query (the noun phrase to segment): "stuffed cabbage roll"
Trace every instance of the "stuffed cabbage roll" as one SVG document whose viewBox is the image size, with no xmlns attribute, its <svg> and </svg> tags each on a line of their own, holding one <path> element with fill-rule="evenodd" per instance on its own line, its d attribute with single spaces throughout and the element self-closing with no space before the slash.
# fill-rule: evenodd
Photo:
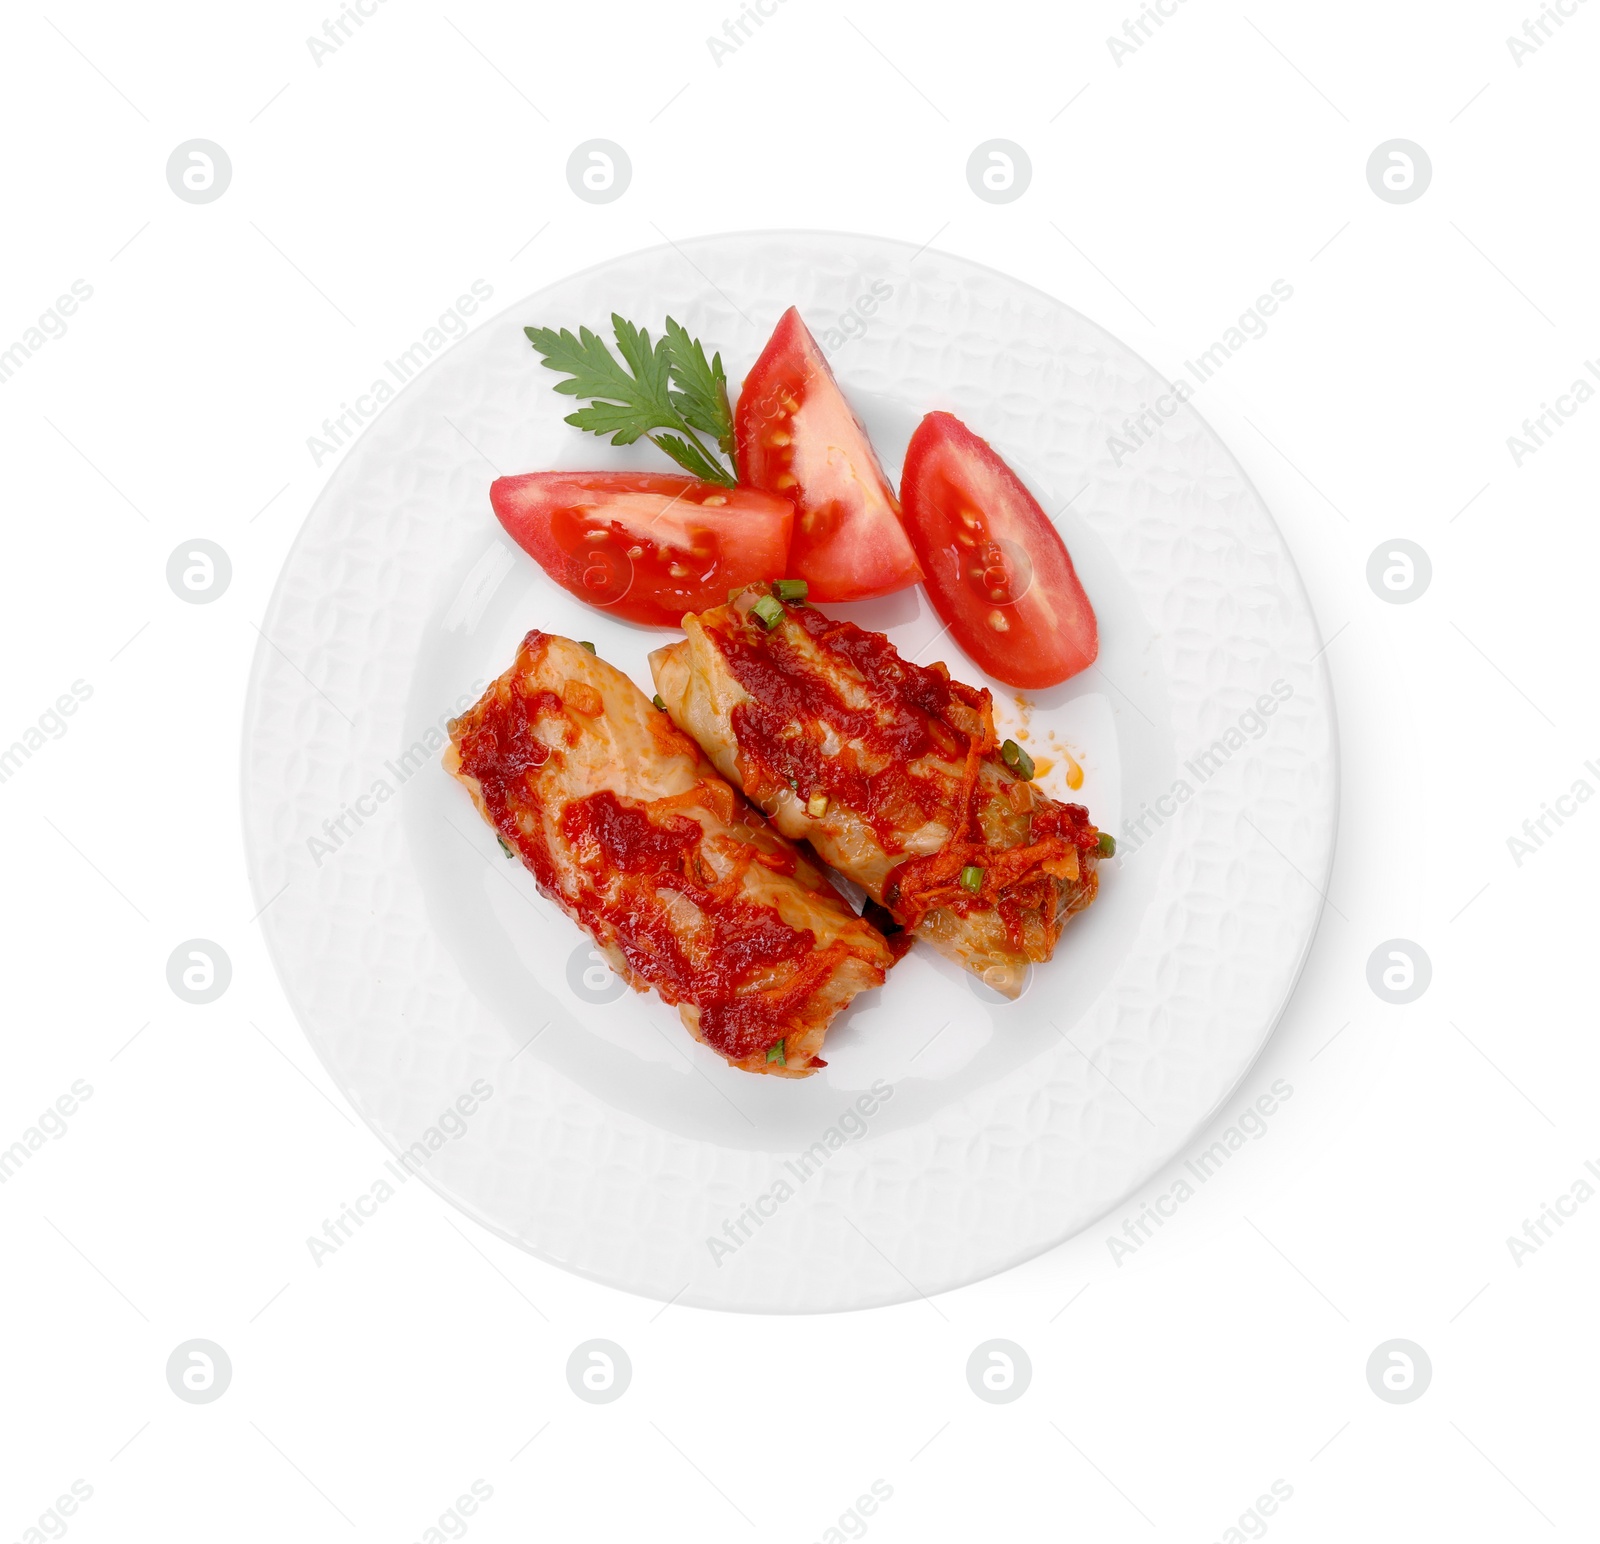
<svg viewBox="0 0 1600 1544">
<path fill-rule="evenodd" d="M 815 865 L 764 821 L 628 678 L 574 641 L 533 630 L 524 639 L 513 663 L 471 710 L 452 723 L 444 761 L 501 839 L 531 871 L 541 889 L 592 937 L 609 962 L 638 991 L 652 986 L 680 1015 L 692 1034 L 742 1070 L 802 1077 L 825 1065 L 817 1056 L 829 1023 L 857 992 L 881 984 L 893 959 L 882 934 L 855 914 Z"/>
<path fill-rule="evenodd" d="M 826 616 L 806 604 L 785 604 L 753 585 L 722 606 L 683 619 L 687 639 L 650 656 L 656 688 L 674 722 L 699 743 L 719 770 L 794 840 L 806 840 L 823 860 L 862 888 L 898 924 L 1011 997 L 1018 993 L 1027 963 L 1049 960 L 1067 918 L 1093 901 L 1102 839 L 1082 806 L 1055 802 L 1013 772 L 998 753 L 989 692 L 952 680 L 942 663 L 923 667 L 902 658 L 884 636 Z"/>
</svg>

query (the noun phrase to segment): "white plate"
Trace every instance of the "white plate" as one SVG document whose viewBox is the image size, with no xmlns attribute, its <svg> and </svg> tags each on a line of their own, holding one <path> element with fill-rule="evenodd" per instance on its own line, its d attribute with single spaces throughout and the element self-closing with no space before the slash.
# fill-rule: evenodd
<svg viewBox="0 0 1600 1544">
<path fill-rule="evenodd" d="M 538 1255 L 596 1279 L 656 1298 L 745 1311 L 839 1310 L 888 1303 L 969 1283 L 1050 1248 L 1113 1206 L 1172 1156 L 1236 1086 L 1283 1011 L 1313 935 L 1334 847 L 1337 772 L 1334 709 L 1317 631 L 1292 559 L 1258 495 L 1212 431 L 1182 404 L 1123 463 L 1107 440 L 1168 390 L 1159 375 L 1092 322 L 1036 290 L 964 260 L 890 241 L 820 233 L 721 236 L 619 258 L 515 304 L 427 368 L 368 428 L 330 479 L 285 563 L 254 663 L 244 734 L 244 820 L 250 871 L 271 952 L 296 1013 L 331 1074 L 382 1140 L 467 1214 Z M 1076 799 L 1123 844 L 1095 902 L 1013 1004 L 919 948 L 830 1032 L 827 1071 L 802 1082 L 743 1075 L 689 1039 L 670 1008 L 606 980 L 575 927 L 542 898 L 437 764 L 444 724 L 502 670 L 530 626 L 585 639 L 651 691 L 645 656 L 671 634 L 618 622 L 566 596 L 502 535 L 486 497 L 493 475 L 554 467 L 668 466 L 648 447 L 619 451 L 560 422 L 571 407 L 522 335 L 524 324 L 603 326 L 613 310 L 655 330 L 669 312 L 722 354 L 736 387 L 783 309 L 794 302 L 825 343 L 892 476 L 921 413 L 948 407 L 997 447 L 1057 518 L 1101 621 L 1101 662 L 1066 686 L 1033 696 L 1031 747 L 1071 746 L 1086 773 Z M 885 628 L 901 650 L 981 682 L 916 590 L 841 612 Z M 987 681 L 1012 725 L 1014 694 Z M 1044 786 L 1067 793 L 1059 759 Z"/>
</svg>

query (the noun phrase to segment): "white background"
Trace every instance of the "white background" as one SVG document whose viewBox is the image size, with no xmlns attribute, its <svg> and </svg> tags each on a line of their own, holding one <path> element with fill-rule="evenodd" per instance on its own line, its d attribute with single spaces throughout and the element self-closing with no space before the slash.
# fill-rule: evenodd
<svg viewBox="0 0 1600 1544">
<path fill-rule="evenodd" d="M 1518 866 L 1506 842 L 1600 758 L 1592 685 L 1595 404 L 1517 466 L 1505 441 L 1596 358 L 1593 88 L 1600 6 L 1585 4 L 1519 67 L 1505 42 L 1528 15 L 1520 0 L 1336 7 L 1190 0 L 1119 66 L 1108 48 L 1133 0 L 981 7 L 790 0 L 719 67 L 706 43 L 731 13 L 714 5 L 437 8 L 390 0 L 319 66 L 305 43 L 330 13 L 313 6 L 93 5 L 9 13 L 0 30 L 4 210 L 0 350 L 79 279 L 94 296 L 0 388 L 6 506 L 0 742 L 19 737 L 79 680 L 93 695 L 1 788 L 7 991 L 0 1147 L 82 1078 L 94 1093 L 0 1189 L 0 1542 L 23 1538 L 75 1479 L 94 1493 L 63 1525 L 81 1540 L 418 1540 L 476 1479 L 493 1488 L 468 1536 L 819 1540 L 877 1479 L 893 1498 L 846 1528 L 885 1539 L 1139 1539 L 1592 1537 L 1600 1197 L 1518 1264 L 1505 1241 L 1600 1160 L 1592 970 L 1597 808 L 1581 811 Z M 1295 296 L 1195 399 L 1256 480 L 1305 572 L 1337 685 L 1345 777 L 1339 854 L 1313 959 L 1280 1030 L 1218 1127 L 1279 1077 L 1295 1090 L 1267 1130 L 1131 1259 L 1111 1257 L 1121 1213 L 1021 1270 L 930 1302 L 831 1318 L 746 1318 L 668 1307 L 582 1282 L 485 1236 L 415 1185 L 319 1269 L 304 1241 L 378 1173 L 383 1155 L 309 1054 L 261 948 L 237 835 L 237 733 L 257 621 L 291 538 L 334 463 L 314 465 L 306 440 L 476 279 L 502 304 L 608 255 L 704 232 L 784 225 L 866 231 L 934 244 L 1024 277 L 1098 319 L 1174 376 L 1278 278 Z M 567 1390 L 566 1356 L 592 1336 L 625 1346 L 635 1378 L 622 1400 L 594 1408 Z M 196 935 L 224 945 L 235 977 L 213 1005 L 182 1004 L 165 983 L 168 953 Z M 635 174 L 622 199 L 592 207 L 567 188 L 566 156 L 592 136 L 624 144 Z M 165 583 L 168 553 L 198 536 L 228 551 L 234 580 L 217 604 L 185 606 Z M 1033 1385 L 1009 1406 L 975 1399 L 963 1373 L 971 1349 L 998 1336 L 1028 1349 Z M 1409 1007 L 1380 1003 L 1365 980 L 1373 947 L 1398 935 L 1428 951 L 1433 984 Z M 1028 149 L 1034 181 L 1011 205 L 980 202 L 964 178 L 972 147 L 1001 136 Z M 164 1378 L 171 1349 L 198 1336 L 227 1348 L 234 1379 L 215 1404 L 180 1402 Z M 182 203 L 165 182 L 168 153 L 196 136 L 226 147 L 234 180 L 214 204 Z M 1416 603 L 1387 605 L 1366 584 L 1368 555 L 1395 536 L 1423 545 L 1435 577 Z M 1434 180 L 1415 203 L 1387 204 L 1366 183 L 1368 154 L 1395 136 L 1426 147 Z M 1367 1356 L 1396 1336 L 1426 1348 L 1434 1376 L 1420 1400 L 1390 1405 L 1367 1387 Z M 1276 1479 L 1294 1493 L 1271 1517 L 1247 1515 Z"/>
</svg>

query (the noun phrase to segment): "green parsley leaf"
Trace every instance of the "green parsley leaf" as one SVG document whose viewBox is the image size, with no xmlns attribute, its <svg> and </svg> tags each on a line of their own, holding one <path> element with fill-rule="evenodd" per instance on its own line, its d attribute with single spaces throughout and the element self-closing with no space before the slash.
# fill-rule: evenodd
<svg viewBox="0 0 1600 1544">
<path fill-rule="evenodd" d="M 698 441 L 691 442 L 675 435 L 663 433 L 652 437 L 655 443 L 683 467 L 700 480 L 733 486 L 734 479 L 702 449 Z"/>
<path fill-rule="evenodd" d="M 672 382 L 680 394 L 676 400 L 683 415 L 694 428 L 712 436 L 725 454 L 732 459 L 734 447 L 734 423 L 728 394 L 727 379 L 719 353 L 708 363 L 703 345 L 672 318 L 667 317 L 662 346 L 668 361 Z"/>
<path fill-rule="evenodd" d="M 543 357 L 545 367 L 573 378 L 556 384 L 555 389 L 562 394 L 605 399 L 637 408 L 644 407 L 639 386 L 617 360 L 604 340 L 586 327 L 581 327 L 576 337 L 568 330 L 528 327 L 523 330 L 534 347 Z"/>
<path fill-rule="evenodd" d="M 567 329 L 528 327 L 523 330 L 546 367 L 566 377 L 554 387 L 561 394 L 589 399 L 589 404 L 566 416 L 567 423 L 625 446 L 646 437 L 696 478 L 734 487 L 736 479 L 695 432 L 708 433 L 731 458 L 732 426 L 720 356 L 707 364 L 703 347 L 674 322 L 668 322 L 669 337 L 654 342 L 648 333 L 614 312 L 611 318 L 617 353 L 596 333 L 582 326 L 576 336 Z"/>
<path fill-rule="evenodd" d="M 767 1049 L 765 1060 L 769 1065 L 786 1061 L 785 1041 L 781 1038 Z"/>
</svg>

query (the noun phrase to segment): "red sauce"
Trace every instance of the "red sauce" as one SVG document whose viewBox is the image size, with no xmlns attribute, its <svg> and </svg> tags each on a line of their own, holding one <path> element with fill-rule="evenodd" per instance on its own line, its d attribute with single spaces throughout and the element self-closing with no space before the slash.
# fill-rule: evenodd
<svg viewBox="0 0 1600 1544">
<path fill-rule="evenodd" d="M 1031 825 L 1034 840 L 1047 835 L 1059 835 L 1067 839 L 1082 854 L 1098 849 L 1099 831 L 1093 824 L 1085 807 L 1077 804 L 1065 804 L 1042 798 L 1034 806 Z"/>
<path fill-rule="evenodd" d="M 818 951 L 815 934 L 786 925 L 775 910 L 742 898 L 738 884 L 719 886 L 699 857 L 702 826 L 681 814 L 657 819 L 605 790 L 570 804 L 562 816 L 562 829 L 580 863 L 595 871 L 595 890 L 580 903 L 584 921 L 598 937 L 616 942 L 631 966 L 672 1002 L 691 1002 L 700 1008 L 700 1030 L 708 1042 L 725 1054 L 740 1059 L 772 1045 L 836 962 L 836 954 Z M 682 894 L 706 917 L 710 930 L 686 939 L 682 922 L 660 899 L 663 890 Z M 775 976 L 780 985 L 768 992 L 749 991 L 751 981 Z M 626 883 L 614 884 L 612 876 L 626 876 Z"/>
<path fill-rule="evenodd" d="M 528 776 L 547 762 L 552 750 L 535 732 L 535 725 L 543 718 L 564 717 L 560 697 L 548 690 L 523 691 L 526 683 L 518 671 L 526 657 L 538 649 L 547 636 L 535 629 L 525 636 L 513 671 L 494 682 L 477 705 L 449 727 L 456 742 L 463 771 L 476 778 L 490 819 L 500 836 L 517 850 L 543 889 L 552 894 L 558 889 L 554 867 L 544 841 L 527 838 L 516 818 L 516 808 L 529 802 Z"/>
<path fill-rule="evenodd" d="M 863 685 L 867 706 L 849 706 L 801 652 L 781 635 L 756 634 L 757 623 L 735 621 L 715 631 L 715 640 L 735 677 L 753 699 L 734 708 L 733 725 L 746 770 L 745 792 L 760 798 L 787 783 L 803 800 L 820 791 L 866 819 L 886 851 L 901 851 L 900 836 L 930 820 L 952 816 L 949 773 L 926 775 L 912 771 L 907 764 L 930 754 L 963 754 L 969 742 L 956 704 L 985 717 L 988 694 L 952 682 L 938 672 L 902 659 L 885 636 L 825 617 L 810 607 L 791 607 L 787 616 Z M 825 721 L 846 744 L 836 755 L 825 755 L 820 741 L 805 731 L 818 720 Z"/>
<path fill-rule="evenodd" d="M 542 720 L 564 716 L 561 701 L 553 692 L 527 688 L 525 677 L 544 635 L 530 632 L 512 672 L 495 683 L 476 706 L 453 726 L 463 770 L 479 781 L 483 802 L 498 833 L 519 853 L 543 890 L 605 946 L 619 948 L 632 970 L 671 1002 L 698 1006 L 701 1036 L 721 1053 L 740 1060 L 764 1051 L 803 1018 L 809 1000 L 848 951 L 843 942 L 820 950 L 813 932 L 788 926 L 774 909 L 745 898 L 739 876 L 719 884 L 700 854 L 705 829 L 687 814 L 650 812 L 606 789 L 566 805 L 559 826 L 576 862 L 559 873 L 545 837 L 538 774 L 567 741 L 566 728 L 541 740 L 534 731 Z M 708 926 L 689 937 L 662 892 L 681 894 L 706 917 Z M 770 867 L 793 873 L 793 856 L 781 853 Z M 517 817 L 532 814 L 530 836 Z"/>
<path fill-rule="evenodd" d="M 977 768 L 984 762 L 997 765 L 988 693 L 950 680 L 941 668 L 922 667 L 901 657 L 887 638 L 802 606 L 786 608 L 786 618 L 863 690 L 865 707 L 847 705 L 829 680 L 781 630 L 770 633 L 731 610 L 709 628 L 733 675 L 753 700 L 736 706 L 731 717 L 748 795 L 762 799 L 786 784 L 803 800 L 818 792 L 864 819 L 887 854 L 903 853 L 905 838 L 931 819 L 939 821 L 952 833 L 937 853 L 900 862 L 890 873 L 883 897 L 896 921 L 911 929 L 935 906 L 966 916 L 978 911 L 997 911 L 1012 946 L 1019 948 L 1030 915 L 1054 928 L 1061 882 L 1043 867 L 1077 851 L 1080 873 L 1091 872 L 1099 834 L 1081 805 L 1061 805 L 1035 792 L 1025 837 L 1010 846 L 991 844 L 983 836 Z M 824 754 L 817 726 L 822 720 L 846 743 L 835 755 Z M 971 865 L 985 872 L 977 894 L 959 885 L 960 872 Z M 924 757 L 936 757 L 933 767 L 915 771 L 910 764 Z"/>
<path fill-rule="evenodd" d="M 638 807 L 622 805 L 608 789 L 569 805 L 562 816 L 562 829 L 569 842 L 581 848 L 586 842 L 594 844 L 610 868 L 628 874 L 655 875 L 683 869 L 685 856 L 697 847 L 702 833 L 698 823 L 684 816 L 669 816 L 658 824 Z"/>
</svg>

